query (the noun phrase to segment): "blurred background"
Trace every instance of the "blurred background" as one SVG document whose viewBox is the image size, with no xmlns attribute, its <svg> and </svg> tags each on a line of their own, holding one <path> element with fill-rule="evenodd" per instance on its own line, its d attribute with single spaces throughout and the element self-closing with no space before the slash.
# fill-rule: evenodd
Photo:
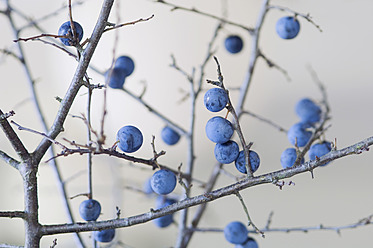
<svg viewBox="0 0 373 248">
<path fill-rule="evenodd" d="M 373 85 L 373 34 L 371 30 L 373 2 L 366 0 L 313 0 L 271 0 L 272 4 L 286 7 L 304 14 L 309 13 L 322 32 L 305 19 L 299 18 L 302 30 L 294 40 L 282 40 L 275 32 L 275 21 L 288 13 L 273 9 L 267 14 L 261 33 L 260 48 L 268 58 L 287 71 L 290 81 L 277 69 L 270 68 L 259 58 L 244 108 L 261 115 L 286 128 L 298 121 L 293 105 L 302 97 L 309 97 L 317 101 L 321 101 L 321 94 L 308 69 L 311 66 L 325 85 L 331 109 L 331 125 L 324 138 L 331 141 L 336 139 L 338 148 L 346 147 L 373 135 L 372 99 Z M 172 11 L 165 5 L 143 0 L 133 1 L 117 1 L 109 21 L 127 22 L 155 15 L 151 20 L 104 34 L 92 59 L 92 65 L 104 72 L 111 65 L 116 34 L 118 38 L 115 55 L 130 55 L 135 62 L 135 72 L 125 80 L 125 88 L 139 95 L 146 88 L 143 100 L 185 129 L 189 128 L 190 102 L 183 99 L 190 89 L 189 82 L 181 73 L 170 67 L 172 54 L 181 68 L 190 74 L 195 67 L 197 80 L 210 41 L 218 22 L 210 18 L 181 10 Z M 259 228 L 264 227 L 273 210 L 272 227 L 342 226 L 355 223 L 373 213 L 372 185 L 371 180 L 373 155 L 369 152 L 336 160 L 328 166 L 314 170 L 314 180 L 308 172 L 291 178 L 295 185 L 285 187 L 281 190 L 273 185 L 262 185 L 247 189 L 242 192 L 253 220 Z M 126 187 L 142 188 L 143 182 L 154 173 L 145 165 L 133 165 L 123 160 L 102 155 L 93 157 L 93 195 L 103 205 L 100 220 L 114 218 L 117 205 L 121 210 L 123 218 L 147 212 L 154 204 L 154 199 Z M 144 134 L 144 145 L 134 156 L 152 158 L 151 137 L 156 136 L 156 149 L 168 152 L 158 161 L 175 169 L 182 163 L 186 164 L 186 139 L 182 138 L 176 146 L 168 146 L 160 139 L 160 132 L 165 123 L 121 90 L 107 89 L 107 115 L 105 120 L 106 148 L 114 143 L 117 130 L 126 125 L 136 125 Z M 22 42 L 36 84 L 36 88 L 47 123 L 51 126 L 60 105 L 55 97 L 63 97 L 70 83 L 77 64 L 75 60 L 54 47 L 35 41 Z M 24 126 L 42 132 L 42 127 L 35 111 L 26 77 L 20 64 L 10 56 L 0 55 L 1 88 L 0 93 L 0 107 L 4 113 L 13 110 L 17 113 L 11 119 Z M 370 247 L 372 242 L 372 225 L 341 231 L 340 235 L 332 231 L 318 231 L 286 233 L 282 232 L 267 233 L 265 238 L 252 234 L 261 248 L 278 247 L 339 247 Z M 226 24 L 219 34 L 214 45 L 215 53 L 220 62 L 226 85 L 230 89 L 233 103 L 237 102 L 238 88 L 244 80 L 250 56 L 251 36 L 242 29 Z M 244 116 L 241 123 L 246 139 L 255 143 L 252 148 L 260 155 L 261 165 L 256 175 L 281 169 L 280 154 L 290 145 L 285 134 L 255 118 Z M 200 1 L 172 1 L 188 8 L 192 7 L 253 28 L 262 0 Z M 172 247 L 176 241 L 177 225 L 161 229 L 150 222 L 117 231 L 116 239 L 131 247 Z M 66 218 L 52 169 L 46 163 L 42 163 L 39 170 L 40 220 L 43 224 L 66 223 Z M 225 112 L 214 114 L 204 109 L 203 92 L 199 96 L 196 113 L 196 160 L 194 177 L 203 181 L 207 180 L 215 164 L 213 152 L 214 144 L 208 140 L 204 132 L 205 122 L 215 115 L 224 116 Z M 246 223 L 246 216 L 236 196 L 228 196 L 210 203 L 201 223 L 200 228 L 222 228 L 231 221 L 238 220 Z M 22 181 L 18 171 L 0 160 L 0 210 L 23 210 Z M 87 156 L 74 155 L 57 159 L 70 197 L 87 192 Z M 103 1 L 88 0 L 73 7 L 73 17 L 84 27 L 84 39 L 90 36 Z M 58 9 L 68 1 L 12 0 L 12 5 L 32 18 L 39 18 Z M 23 244 L 23 222 L 18 219 L 2 219 L 0 221 L 0 243 Z M 63 142 L 63 138 L 86 144 L 86 127 L 80 119 L 69 116 L 65 124 L 65 130 L 56 140 Z M 234 247 L 224 239 L 223 233 L 195 233 L 189 247 Z M 95 90 L 93 96 L 92 127 L 100 131 L 103 107 L 103 90 Z M 12 30 L 5 16 L 0 15 L 1 28 L 0 49 L 15 49 Z M 56 33 L 60 25 L 69 19 L 66 9 L 39 24 L 48 33 Z M 243 52 L 233 55 L 224 50 L 224 39 L 231 34 L 239 34 L 244 40 Z M 73 235 L 67 234 L 42 238 L 42 247 L 49 247 L 54 239 L 58 238 L 58 247 L 75 247 Z M 70 112 L 71 116 L 85 113 L 87 100 L 86 89 L 82 87 Z M 35 149 L 42 137 L 25 131 L 16 131 L 30 152 Z M 15 154 L 4 134 L 0 131 L 0 150 L 16 158 Z M 211 60 L 206 67 L 204 79 L 216 80 L 216 64 Z M 79 204 L 85 198 L 80 197 L 70 200 L 76 220 L 82 221 L 78 213 Z M 235 178 L 222 174 L 215 188 L 235 183 Z M 98 73 L 88 70 L 93 83 L 104 83 L 104 78 Z M 39 31 L 29 28 L 22 33 L 22 37 L 37 35 Z M 223 166 L 228 173 L 238 176 L 233 164 Z M 197 182 L 192 191 L 193 196 L 203 193 Z M 23 26 L 26 22 L 15 17 L 16 25 Z M 82 233 L 88 245 L 90 233 Z M 183 192 L 178 185 L 174 194 Z M 4 10 L 5 4 L 3 0 L 0 5 Z M 205 84 L 205 91 L 212 86 Z M 45 155 L 43 162 L 51 156 Z M 175 213 L 175 221 L 180 215 Z"/>
</svg>

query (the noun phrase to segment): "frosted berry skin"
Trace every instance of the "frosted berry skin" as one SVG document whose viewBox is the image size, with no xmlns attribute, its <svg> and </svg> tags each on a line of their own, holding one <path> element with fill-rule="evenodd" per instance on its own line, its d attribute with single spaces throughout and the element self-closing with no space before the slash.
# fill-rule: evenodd
<svg viewBox="0 0 373 248">
<path fill-rule="evenodd" d="M 118 146 L 123 152 L 130 153 L 137 151 L 141 146 L 143 142 L 143 136 L 140 130 L 136 127 L 130 125 L 122 127 L 117 133 L 117 136 Z"/>
<path fill-rule="evenodd" d="M 233 126 L 230 121 L 227 120 L 219 116 L 218 116 L 211 118 L 206 124 L 205 131 L 207 136 L 212 142 L 217 143 L 224 143 L 230 140 L 234 132 L 234 130 Z"/>
<path fill-rule="evenodd" d="M 234 245 L 236 246 L 233 248 L 258 248 L 258 244 L 257 243 L 253 238 L 249 237 L 248 237 L 246 241 L 244 242 L 246 243 Z"/>
<path fill-rule="evenodd" d="M 89 199 L 82 202 L 79 207 L 79 211 L 81 218 L 87 221 L 96 221 L 98 218 L 101 212 L 101 206 L 99 202 L 93 199 Z"/>
<path fill-rule="evenodd" d="M 175 189 L 176 185 L 176 178 L 175 174 L 171 171 L 165 169 L 161 169 L 161 170 L 156 171 L 153 175 L 151 179 L 151 186 L 154 192 L 161 195 L 165 195 L 170 193 Z"/>
<path fill-rule="evenodd" d="M 58 35 L 62 36 L 69 35 L 71 38 L 60 38 L 61 41 L 64 45 L 69 46 L 73 46 L 77 45 L 76 40 L 75 42 L 72 38 L 73 37 L 70 21 L 67 21 L 61 25 L 58 31 Z M 83 36 L 83 30 L 82 26 L 78 23 L 74 21 L 74 26 L 79 43 L 82 40 Z"/>
<path fill-rule="evenodd" d="M 295 38 L 298 34 L 300 30 L 300 24 L 298 20 L 292 16 L 286 16 L 279 19 L 276 24 L 276 31 L 279 36 L 283 39 L 291 39 Z"/>
<path fill-rule="evenodd" d="M 244 151 L 242 151 L 244 150 L 240 151 L 238 156 L 236 160 L 235 161 L 235 166 L 238 171 L 244 174 L 247 174 L 246 166 L 245 165 L 246 163 Z M 249 158 L 252 172 L 254 173 L 258 169 L 260 164 L 260 160 L 259 156 L 255 151 L 249 150 Z"/>
<path fill-rule="evenodd" d="M 310 160 L 315 160 L 317 155 L 318 159 L 319 158 L 325 155 L 331 151 L 332 147 L 330 142 L 326 141 L 323 141 L 325 142 L 313 144 L 310 148 L 309 152 L 309 156 Z M 328 162 L 322 165 L 320 166 L 324 166 L 330 163 L 331 162 Z"/>
<path fill-rule="evenodd" d="M 312 132 L 307 130 L 307 129 L 313 127 L 308 123 L 304 123 L 300 122 L 295 124 L 288 130 L 287 136 L 289 141 L 292 145 L 295 145 L 295 141 L 297 140 L 297 145 L 298 147 L 302 147 L 305 146 L 311 137 L 312 136 Z"/>
<path fill-rule="evenodd" d="M 247 240 L 248 236 L 248 231 L 245 225 L 242 223 L 238 221 L 233 221 L 226 225 L 224 229 L 224 233 L 225 239 L 229 242 L 233 244 L 242 244 Z"/>
<path fill-rule="evenodd" d="M 293 166 L 295 162 L 297 157 L 297 153 L 295 148 L 286 148 L 288 149 L 284 150 L 282 154 L 281 153 L 280 161 L 283 168 L 289 168 Z M 304 163 L 304 158 L 302 158 L 301 163 Z"/>
<path fill-rule="evenodd" d="M 295 111 L 298 116 L 301 120 L 302 122 L 315 123 L 319 121 L 320 121 L 321 113 L 321 108 L 310 99 L 308 98 L 303 98 L 296 103 L 295 107 Z"/>
<path fill-rule="evenodd" d="M 169 214 L 155 219 L 153 221 L 156 226 L 160 228 L 164 228 L 169 226 L 170 225 L 174 222 L 173 218 L 173 214 Z M 171 198 L 166 198 L 162 196 L 159 196 L 156 200 L 156 209 L 159 209 L 173 204 L 177 201 Z"/>
<path fill-rule="evenodd" d="M 215 145 L 214 154 L 217 161 L 224 164 L 228 164 L 231 163 L 237 159 L 239 152 L 239 147 L 237 143 L 235 141 L 229 140 L 230 141 L 221 144 L 219 143 Z"/>
<path fill-rule="evenodd" d="M 133 59 L 128 56 L 121 56 L 116 59 L 114 67 L 117 68 L 119 68 L 123 70 L 126 77 L 132 74 L 135 68 L 135 65 Z"/>
<path fill-rule="evenodd" d="M 228 96 L 225 90 L 221 88 L 212 88 L 205 93 L 204 98 L 204 104 L 207 109 L 212 112 L 218 112 L 225 108 L 228 102 Z"/>
<path fill-rule="evenodd" d="M 115 235 L 115 229 L 107 229 L 99 231 L 94 231 L 93 236 L 94 234 L 94 239 L 97 241 L 107 243 L 111 242 L 114 239 Z"/>
<path fill-rule="evenodd" d="M 227 51 L 233 54 L 239 53 L 242 50 L 243 46 L 243 42 L 240 36 L 236 35 L 231 35 L 226 38 L 224 44 Z"/>
<path fill-rule="evenodd" d="M 125 82 L 125 78 L 126 78 L 124 69 L 118 68 L 112 68 L 112 70 L 108 70 L 105 74 L 105 82 L 107 82 L 109 87 L 115 89 L 122 89 Z"/>
<path fill-rule="evenodd" d="M 180 137 L 180 135 L 174 130 L 170 127 L 169 126 L 166 126 L 162 129 L 161 133 L 161 137 L 164 142 L 169 145 L 174 145 L 179 141 Z"/>
</svg>

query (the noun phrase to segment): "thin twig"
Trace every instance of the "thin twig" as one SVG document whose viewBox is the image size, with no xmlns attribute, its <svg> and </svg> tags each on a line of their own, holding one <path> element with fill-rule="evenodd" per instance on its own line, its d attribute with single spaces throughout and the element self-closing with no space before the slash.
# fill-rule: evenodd
<svg viewBox="0 0 373 248">
<path fill-rule="evenodd" d="M 154 17 L 154 15 L 153 13 L 150 17 L 146 18 L 141 18 L 139 19 L 134 21 L 121 24 L 118 24 L 111 27 L 105 29 L 104 32 L 110 31 L 116 29 L 126 26 L 130 25 L 134 25 L 141 22 L 145 22 L 148 21 Z"/>
<path fill-rule="evenodd" d="M 22 219 L 26 217 L 25 212 L 23 211 L 0 211 L 0 217 L 7 218 L 22 218 Z"/>
<path fill-rule="evenodd" d="M 234 26 L 239 27 L 249 32 L 250 34 L 254 33 L 254 29 L 243 25 L 241 24 L 230 21 L 225 18 L 220 17 L 201 11 L 195 8 L 188 8 L 177 5 L 167 2 L 163 0 L 157 0 L 154 2 L 158 3 L 161 3 L 169 6 L 172 7 L 171 11 L 180 10 L 181 10 L 198 14 L 204 16 L 220 21 L 221 23 L 225 23 Z"/>
<path fill-rule="evenodd" d="M 258 56 L 259 56 L 264 59 L 265 62 L 267 63 L 268 67 L 277 69 L 279 71 L 284 75 L 288 82 L 289 81 L 290 83 L 291 79 L 287 71 L 286 70 L 275 63 L 262 53 L 263 52 L 259 50 L 259 52 Z"/>
<path fill-rule="evenodd" d="M 4 152 L 0 150 L 0 158 L 8 164 L 12 166 L 14 168 L 18 170 L 20 169 L 20 162 L 10 156 Z"/>
<path fill-rule="evenodd" d="M 338 234 L 343 230 L 355 229 L 356 228 L 365 226 L 373 224 L 373 215 L 369 215 L 369 216 L 362 219 L 356 222 L 349 224 L 338 226 L 327 226 L 323 224 L 318 225 L 314 226 L 304 227 L 277 227 L 279 228 L 274 227 L 274 228 L 267 226 L 263 228 L 261 228 L 262 231 L 266 233 L 271 232 L 288 233 L 293 232 L 299 232 L 308 233 L 312 231 L 323 231 L 327 230 L 334 231 Z M 197 232 L 223 232 L 224 230 L 225 229 L 217 228 L 195 228 L 191 230 Z M 250 229 L 249 232 L 254 234 L 257 233 L 255 230 L 251 231 Z"/>
<path fill-rule="evenodd" d="M 287 130 L 279 125 L 268 119 L 260 116 L 250 111 L 245 110 L 241 112 L 242 115 L 246 114 L 252 116 L 252 117 L 261 121 L 268 124 L 273 127 L 280 131 L 281 132 L 287 133 Z"/>
<path fill-rule="evenodd" d="M 249 227 L 250 225 L 254 228 L 255 232 L 261 234 L 261 235 L 264 239 L 265 236 L 263 231 L 259 230 L 252 220 L 248 211 L 248 209 L 245 203 L 243 198 L 239 192 L 236 192 L 235 194 L 238 198 L 239 199 L 241 204 L 248 219 L 248 223 Z"/>
<path fill-rule="evenodd" d="M 40 135 L 57 145 L 59 146 L 63 149 L 69 149 L 66 146 L 55 140 L 48 137 L 45 133 L 41 132 L 28 128 L 22 126 L 15 122 L 16 121 L 11 120 L 11 123 L 17 126 L 18 130 L 25 131 L 26 131 Z"/>
<path fill-rule="evenodd" d="M 312 24 L 321 32 L 322 32 L 322 30 L 320 26 L 315 23 L 312 19 L 312 18 L 309 13 L 305 14 L 300 13 L 293 10 L 289 8 L 281 6 L 274 5 L 270 5 L 269 4 L 268 9 L 277 9 L 281 11 L 289 12 L 295 15 L 296 16 L 300 16 L 304 18 L 306 20 Z"/>
</svg>

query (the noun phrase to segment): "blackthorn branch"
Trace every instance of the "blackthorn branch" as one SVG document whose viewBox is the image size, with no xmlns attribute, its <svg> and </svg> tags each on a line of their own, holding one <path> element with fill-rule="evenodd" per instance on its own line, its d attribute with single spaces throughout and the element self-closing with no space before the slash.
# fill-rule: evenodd
<svg viewBox="0 0 373 248">
<path fill-rule="evenodd" d="M 24 202 L 23 210 L 0 211 L 0 218 L 15 218 L 24 221 L 25 247 L 40 247 L 42 237 L 54 235 L 46 244 L 50 247 L 64 246 L 63 236 L 54 236 L 63 233 L 73 233 L 78 247 L 87 247 L 80 232 L 99 231 L 110 236 L 97 236 L 97 232 L 91 233 L 92 247 L 97 247 L 101 241 L 112 241 L 111 246 L 122 245 L 120 234 L 130 227 L 178 213 L 178 222 L 172 219 L 173 227 L 177 226 L 178 232 L 174 247 L 192 247 L 191 239 L 196 232 L 223 232 L 221 228 L 200 228 L 200 222 L 205 215 L 208 203 L 223 198 L 238 197 L 254 230 L 249 234 L 268 232 L 306 232 L 316 230 L 332 230 L 338 233 L 342 230 L 371 225 L 372 215 L 350 225 L 272 228 L 272 214 L 263 228 L 257 228 L 251 220 L 245 201 L 255 205 L 259 199 L 249 198 L 244 201 L 243 190 L 262 184 L 274 185 L 285 192 L 298 188 L 293 181 L 293 177 L 306 172 L 312 172 L 332 161 L 351 155 L 365 153 L 373 144 L 373 136 L 337 150 L 336 140 L 328 142 L 327 153 L 315 155 L 313 148 L 319 141 L 324 142 L 324 137 L 330 130 L 330 105 L 325 87 L 314 70 L 309 66 L 310 75 L 322 94 L 321 101 L 316 103 L 322 109 L 320 120 L 310 126 L 310 138 L 304 145 L 295 137 L 296 160 L 293 166 L 281 170 L 273 169 L 267 161 L 260 167 L 267 172 L 253 174 L 249 156 L 249 149 L 253 143 L 246 143 L 243 135 L 253 137 L 250 125 L 243 125 L 242 116 L 249 115 L 283 133 L 288 133 L 290 129 L 284 128 L 270 119 L 254 113 L 254 104 L 261 105 L 258 101 L 248 107 L 247 97 L 258 68 L 260 58 L 270 67 L 277 69 L 290 79 L 291 69 L 273 62 L 280 59 L 265 56 L 268 44 L 262 41 L 269 34 L 261 35 L 268 28 L 264 20 L 272 20 L 268 13 L 277 10 L 291 13 L 291 20 L 305 20 L 321 31 L 320 26 L 314 22 L 309 14 L 303 14 L 286 7 L 272 5 L 270 0 L 262 0 L 253 28 L 229 19 L 226 4 L 221 17 L 211 11 L 203 11 L 195 7 L 183 7 L 163 0 L 153 1 L 170 7 L 171 11 L 182 10 L 185 15 L 194 14 L 216 23 L 207 45 L 206 53 L 198 66 L 194 65 L 190 71 L 182 67 L 187 60 L 176 52 L 171 57 L 171 67 L 183 76 L 189 88 L 180 105 L 188 103 L 188 110 L 182 115 L 189 117 L 187 127 L 177 118 L 156 107 L 159 96 L 154 100 L 146 98 L 154 93 L 153 85 L 147 85 L 139 96 L 131 92 L 132 82 L 139 80 L 127 74 L 116 93 L 110 84 L 111 72 L 116 66 L 116 58 L 122 41 L 117 34 L 130 25 L 148 21 L 152 25 L 164 17 L 156 11 L 148 17 L 124 23 L 119 20 L 122 14 L 119 3 L 113 7 L 114 0 L 104 0 L 96 23 L 91 34 L 81 43 L 80 25 L 73 23 L 79 12 L 74 10 L 74 19 L 72 13 L 73 7 L 82 4 L 78 1 L 67 0 L 63 7 L 37 18 L 30 18 L 7 1 L 1 13 L 8 21 L 16 42 L 12 48 L 4 48 L 0 50 L 3 55 L 13 58 L 24 70 L 41 128 L 33 128 L 17 113 L 3 107 L 4 113 L 0 110 L 0 125 L 8 143 L 12 146 L 15 153 L 0 150 L 0 159 L 19 172 L 22 178 Z M 97 154 L 107 161 L 109 156 L 116 161 L 127 161 L 125 174 L 139 181 L 143 179 L 129 173 L 128 164 L 138 163 L 144 165 L 133 167 L 169 171 L 178 178 L 180 184 L 172 194 L 173 203 L 148 211 L 138 208 L 136 213 L 130 212 L 130 205 L 121 206 L 116 204 L 114 209 L 105 209 L 102 216 L 96 211 L 93 220 L 85 212 L 79 213 L 86 222 L 77 222 L 73 217 L 76 210 L 70 207 L 70 197 L 65 188 L 67 183 L 86 175 L 88 179 L 84 190 L 80 189 L 74 196 L 86 196 L 91 200 L 100 195 L 99 183 L 101 179 L 95 177 Z M 210 67 L 218 67 L 218 80 L 209 82 L 227 91 L 230 101 L 224 106 L 233 117 L 235 127 L 245 154 L 247 177 L 236 176 L 229 166 L 217 162 L 205 183 L 199 165 L 205 170 L 211 161 L 206 162 L 200 155 L 210 148 L 199 145 L 204 137 L 198 134 L 200 127 L 199 116 L 201 93 L 205 91 L 206 75 L 210 75 Z M 120 109 L 109 106 L 109 100 L 117 93 L 135 100 L 134 108 L 142 105 L 158 120 L 175 132 L 179 139 L 182 144 L 164 149 L 158 136 L 152 133 L 151 150 L 148 155 L 128 155 L 131 151 L 119 152 L 124 142 L 117 137 L 115 141 L 108 141 L 113 137 L 106 131 L 114 124 L 109 121 L 110 115 Z M 48 108 L 40 105 L 44 98 L 38 97 L 39 89 L 31 72 L 34 67 L 24 51 L 24 46 L 30 45 L 21 41 L 36 40 L 46 44 L 48 48 L 56 48 L 75 59 L 76 70 L 63 97 L 56 98 L 59 109 L 52 115 L 46 114 Z M 49 157 L 48 162 L 56 176 L 56 182 L 67 212 L 67 220 L 53 224 L 46 222 L 44 215 L 44 195 L 38 182 L 45 176 L 40 163 L 48 151 Z M 246 73 L 239 88 L 234 83 L 236 75 L 230 74 L 218 44 L 225 32 L 231 29 L 250 35 L 251 41 L 248 51 L 241 52 L 242 43 L 250 44 L 238 35 L 241 45 L 238 49 L 233 49 L 237 56 L 244 56 L 248 59 Z M 42 29 L 40 24 L 53 19 L 67 9 L 71 34 L 57 35 Z M 73 154 L 86 155 L 87 170 L 76 166 L 74 174 L 63 181 L 58 162 L 76 159 Z M 99 77 L 104 75 L 102 65 L 95 67 L 93 56 L 100 53 L 109 54 L 112 62 L 104 84 L 90 73 L 95 71 Z M 85 138 L 71 136 L 68 117 L 78 118 L 84 122 Z M 75 107 L 79 108 L 79 94 L 83 85 L 87 90 L 85 106 L 84 114 L 74 115 Z M 95 121 L 96 99 L 93 92 L 104 95 L 100 121 Z M 34 137 L 44 138 L 33 148 L 28 143 L 22 132 L 17 133 L 16 129 L 31 132 Z M 112 54 L 107 52 L 106 37 L 112 37 L 108 32 L 104 39 L 102 34 L 115 29 Z M 123 188 L 144 193 L 148 200 L 154 199 L 155 194 L 130 185 Z M 268 148 L 256 139 L 255 144 L 267 148 L 260 154 L 271 156 L 276 152 Z M 30 29 L 38 31 L 28 38 L 21 38 L 22 31 Z M 156 126 L 156 122 L 140 121 L 139 128 Z M 112 8 L 116 8 L 117 21 L 112 22 L 108 19 Z M 227 175 L 228 184 L 220 185 L 218 179 L 221 174 Z M 310 160 L 302 161 L 307 152 L 314 155 Z M 63 45 L 54 38 L 65 38 L 69 41 Z M 141 71 L 142 62 L 136 59 L 136 67 Z M 224 86 L 222 68 L 229 85 Z M 271 143 L 281 141 L 267 135 Z M 64 46 L 72 45 L 76 52 L 72 52 Z M 112 175 L 109 181 L 115 181 L 120 175 Z M 173 153 L 184 145 L 183 153 Z M 108 218 L 106 214 L 112 210 L 115 216 Z M 52 126 L 46 122 L 49 118 L 54 119 Z M 0 247 L 18 247 L 1 243 Z M 156 74 L 149 82 L 157 83 Z M 156 89 L 161 89 L 162 93 L 170 94 L 157 85 Z M 112 163 L 107 163 L 105 168 L 113 168 Z M 167 161 L 177 154 L 176 161 Z M 125 42 L 136 37 L 127 36 Z M 136 52 L 127 48 L 127 54 Z M 338 134 L 338 144 L 343 139 Z M 127 113 L 120 112 L 120 115 L 127 117 Z M 256 220 L 256 211 L 251 211 Z M 19 19 L 27 23 L 18 24 Z M 157 38 L 153 33 L 149 37 Z M 144 132 L 144 137 L 151 137 Z M 54 152 L 57 145 L 59 152 Z M 138 113 L 137 118 L 144 117 Z M 239 246 L 245 245 L 241 240 Z M 218 55 L 222 65 L 217 60 Z"/>
</svg>

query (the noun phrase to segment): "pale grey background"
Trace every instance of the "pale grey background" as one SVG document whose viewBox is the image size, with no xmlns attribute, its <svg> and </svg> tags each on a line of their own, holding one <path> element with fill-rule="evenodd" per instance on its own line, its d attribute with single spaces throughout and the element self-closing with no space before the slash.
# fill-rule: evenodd
<svg viewBox="0 0 373 248">
<path fill-rule="evenodd" d="M 332 111 L 332 125 L 324 137 L 330 140 L 337 139 L 338 148 L 345 147 L 372 135 L 373 49 L 372 18 L 373 2 L 366 0 L 297 1 L 291 0 L 273 0 L 272 4 L 286 6 L 302 13 L 310 13 L 314 20 L 324 30 L 320 33 L 313 25 L 300 17 L 301 31 L 297 38 L 289 41 L 281 40 L 276 34 L 274 28 L 276 20 L 286 14 L 273 9 L 265 19 L 260 46 L 267 56 L 289 72 L 292 81 L 288 82 L 279 71 L 267 67 L 263 61 L 259 59 L 245 107 L 266 117 L 287 128 L 297 120 L 292 107 L 300 97 L 308 96 L 320 101 L 321 95 L 305 66 L 312 65 L 326 86 Z M 136 65 L 135 73 L 126 80 L 126 87 L 140 94 L 145 80 L 147 89 L 144 99 L 184 128 L 188 128 L 189 102 L 177 103 L 184 95 L 180 90 L 189 91 L 189 86 L 185 78 L 169 66 L 171 62 L 170 55 L 174 54 L 179 65 L 187 71 L 199 66 L 205 55 L 207 44 L 216 25 L 215 20 L 182 11 L 170 12 L 168 7 L 148 1 L 119 1 L 121 20 L 125 22 L 156 14 L 151 21 L 120 29 L 117 54 L 127 54 L 134 58 Z M 264 185 L 248 189 L 243 193 L 253 220 L 260 227 L 265 226 L 269 212 L 274 211 L 273 227 L 315 226 L 320 224 L 337 226 L 353 223 L 373 212 L 373 201 L 371 196 L 372 154 L 368 152 L 358 156 L 347 157 L 315 171 L 315 180 L 307 173 L 291 178 L 296 186 L 287 186 L 281 191 L 273 185 Z M 141 187 L 142 181 L 153 173 L 144 166 L 128 166 L 127 162 L 98 155 L 94 160 L 94 196 L 102 203 L 103 211 L 102 219 L 115 217 L 115 206 L 122 208 L 122 216 L 131 216 L 148 211 L 154 202 L 141 194 L 124 190 L 124 186 Z M 23 44 L 37 84 L 37 89 L 48 123 L 52 122 L 58 106 L 55 96 L 63 96 L 71 80 L 76 64 L 72 58 L 50 46 L 31 41 Z M 150 143 L 152 135 L 158 135 L 164 123 L 123 93 L 108 89 L 108 114 L 106 120 L 107 147 L 113 144 L 117 129 L 128 124 L 137 125 L 142 131 L 145 138 L 143 147 L 133 155 L 148 158 L 152 156 Z M 293 248 L 336 247 L 340 248 L 359 247 L 372 247 L 372 226 L 357 229 L 342 231 L 342 235 L 327 231 L 305 233 L 267 233 L 265 240 L 256 235 L 260 248 L 279 247 Z M 2 80 L 0 94 L 0 106 L 3 111 L 15 110 L 16 114 L 13 119 L 26 127 L 41 130 L 30 96 L 23 70 L 14 59 L 1 56 L 0 73 Z M 220 60 L 227 87 L 234 88 L 241 84 L 247 68 L 251 38 L 240 29 L 227 25 L 218 38 L 216 55 Z M 282 151 L 289 146 L 286 136 L 273 128 L 251 117 L 243 117 L 242 124 L 246 138 L 254 143 L 253 148 L 260 154 L 262 164 L 256 175 L 280 169 L 279 158 Z M 151 222 L 118 231 L 116 237 L 131 247 L 169 247 L 174 244 L 177 228 L 157 229 Z M 40 219 L 43 224 L 65 223 L 65 216 L 51 170 L 46 164 L 42 164 L 39 171 Z M 204 135 L 204 125 L 213 115 L 204 109 L 201 96 L 197 113 L 197 155 L 195 177 L 205 181 L 214 166 L 213 145 Z M 18 171 L 0 161 L 0 210 L 23 209 L 22 186 Z M 246 221 L 241 206 L 234 195 L 212 202 L 200 226 L 222 228 L 232 220 Z M 227 16 L 230 20 L 253 26 L 261 0 L 233 0 L 228 2 Z M 91 33 L 102 2 L 92 0 L 73 10 L 74 17 L 84 28 L 85 38 Z M 0 219 L 0 243 L 23 244 L 23 224 L 21 220 Z M 64 1 L 14 0 L 14 6 L 20 6 L 29 16 L 38 17 L 56 9 Z M 110 66 L 115 33 L 104 35 L 91 62 L 103 71 Z M 156 144 L 158 149 L 164 149 L 168 153 L 159 161 L 175 168 L 186 161 L 186 140 L 182 139 L 176 147 L 168 147 L 158 138 Z M 202 233 L 194 236 L 190 247 L 232 247 L 220 233 Z M 68 178 L 85 169 L 86 157 L 75 155 L 59 159 L 64 179 Z M 78 119 L 68 118 L 65 125 L 66 131 L 59 136 L 82 143 L 86 141 L 84 124 Z M 236 55 L 229 55 L 223 48 L 224 37 L 232 33 L 241 33 L 245 43 L 244 51 Z M 223 12 L 221 1 L 176 1 L 183 5 L 219 15 Z M 70 196 L 86 192 L 86 176 L 82 174 L 66 185 Z M 94 91 L 93 127 L 98 130 L 102 111 L 102 91 Z M 49 247 L 54 238 L 58 238 L 58 248 L 75 246 L 70 234 L 42 238 L 42 247 Z M 1 48 L 12 48 L 12 35 L 5 18 L 1 16 Z M 67 11 L 41 24 L 49 33 L 55 33 L 62 22 L 67 21 Z M 42 138 L 25 132 L 17 132 L 31 152 Z M 82 89 L 70 113 L 78 115 L 85 111 L 86 92 Z M 0 149 L 15 156 L 3 133 L 0 131 Z M 210 61 L 205 78 L 216 79 L 216 65 Z M 224 186 L 235 182 L 232 178 L 222 176 L 217 186 Z M 89 74 L 94 83 L 104 83 L 101 76 L 90 70 Z M 76 211 L 82 198 L 71 200 Z M 28 30 L 23 36 L 36 35 L 36 30 Z M 226 165 L 227 170 L 237 175 L 232 165 Z M 201 193 L 196 185 L 194 194 Z M 115 22 L 115 10 L 110 20 Z M 232 91 L 233 103 L 237 94 Z M 75 211 L 77 220 L 81 220 Z M 181 192 L 179 185 L 176 192 Z"/>
</svg>

